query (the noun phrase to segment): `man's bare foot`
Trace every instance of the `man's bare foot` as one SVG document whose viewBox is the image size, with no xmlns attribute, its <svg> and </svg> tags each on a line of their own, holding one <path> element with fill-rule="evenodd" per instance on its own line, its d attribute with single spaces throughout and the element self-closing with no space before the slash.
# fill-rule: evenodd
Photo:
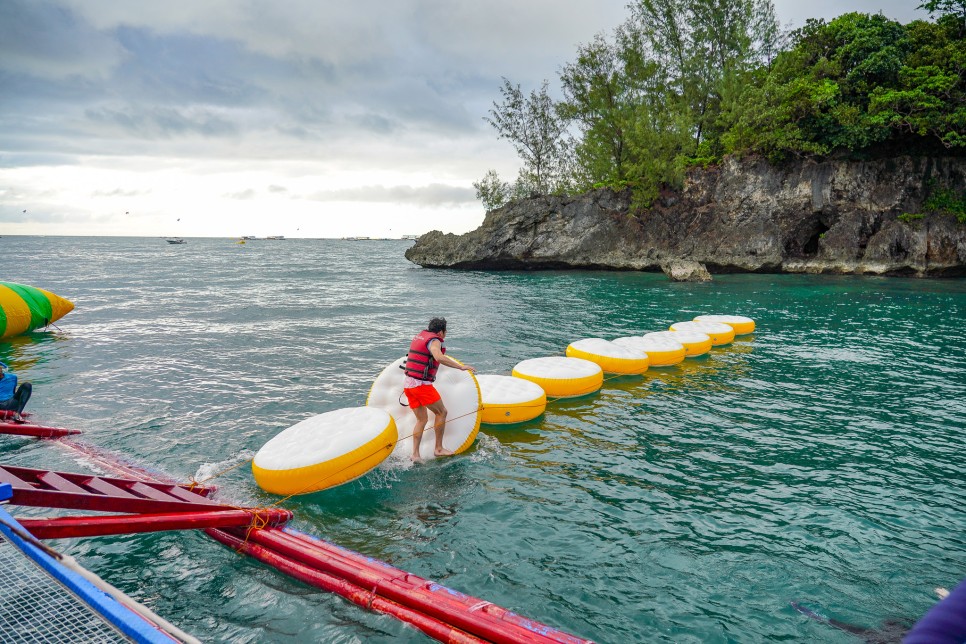
<svg viewBox="0 0 966 644">
<path fill-rule="evenodd" d="M 412 462 L 415 464 L 420 464 L 424 462 L 424 460 L 418 453 L 414 453 L 411 457 Z"/>
<path fill-rule="evenodd" d="M 436 457 L 451 456 L 455 453 L 452 451 L 440 448 L 436 448 L 434 453 Z"/>
</svg>

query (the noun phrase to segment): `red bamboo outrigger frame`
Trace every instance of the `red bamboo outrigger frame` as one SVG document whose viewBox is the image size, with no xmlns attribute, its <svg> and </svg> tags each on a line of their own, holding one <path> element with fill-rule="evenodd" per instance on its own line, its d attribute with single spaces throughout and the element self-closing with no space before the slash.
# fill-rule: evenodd
<svg viewBox="0 0 966 644">
<path fill-rule="evenodd" d="M 71 429 L 38 425 L 28 421 L 24 422 L 13 422 L 14 412 L 9 410 L 0 410 L 0 434 L 6 434 L 27 436 L 37 438 L 58 438 L 70 435 L 81 434 L 80 430 Z M 31 415 L 25 412 L 22 417 L 26 418 Z"/>
<path fill-rule="evenodd" d="M 0 483 L 10 483 L 14 492 L 10 504 L 30 506 L 127 513 L 119 515 L 20 519 L 20 523 L 39 539 L 64 538 L 202 528 L 209 536 L 239 553 L 250 556 L 312 586 L 334 592 L 360 606 L 396 617 L 439 641 L 456 644 L 491 642 L 502 644 L 590 644 L 589 640 L 581 639 L 494 605 L 390 566 L 382 562 L 282 526 L 293 516 L 291 512 L 276 508 L 242 508 L 219 503 L 208 498 L 213 488 L 161 480 L 168 477 L 119 463 L 91 445 L 71 440 L 57 442 L 96 459 L 99 463 L 130 478 L 116 478 L 0 465 Z"/>
<path fill-rule="evenodd" d="M 280 526 L 291 518 L 292 512 L 276 508 L 237 508 L 215 502 L 207 498 L 212 488 L 186 486 L 130 479 L 122 479 L 0 465 L 0 483 L 9 483 L 12 487 L 11 505 L 131 513 L 127 515 L 95 516 L 77 516 L 37 519 L 22 519 L 20 523 L 37 538 L 63 538 L 171 530 L 233 527 L 248 528 L 257 525 Z"/>
</svg>

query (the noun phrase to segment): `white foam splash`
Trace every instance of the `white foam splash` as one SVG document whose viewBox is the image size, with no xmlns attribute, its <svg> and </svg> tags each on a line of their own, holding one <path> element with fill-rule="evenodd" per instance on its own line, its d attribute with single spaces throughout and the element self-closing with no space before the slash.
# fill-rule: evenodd
<svg viewBox="0 0 966 644">
<path fill-rule="evenodd" d="M 211 463 L 202 463 L 199 467 L 194 476 L 195 481 L 203 481 L 212 477 L 222 472 L 232 466 L 240 462 L 250 461 L 254 458 L 255 452 L 250 450 L 243 450 L 233 457 L 222 461 Z"/>
</svg>

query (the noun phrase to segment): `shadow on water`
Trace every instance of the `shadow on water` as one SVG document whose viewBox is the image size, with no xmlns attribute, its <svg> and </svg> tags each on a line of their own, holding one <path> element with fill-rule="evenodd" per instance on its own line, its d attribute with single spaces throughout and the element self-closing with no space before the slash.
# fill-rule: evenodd
<svg viewBox="0 0 966 644">
<path fill-rule="evenodd" d="M 14 370 L 22 370 L 42 365 L 50 359 L 56 359 L 60 356 L 53 356 L 55 351 L 69 347 L 72 339 L 70 333 L 51 329 L 46 331 L 35 331 L 4 339 L 0 343 L 0 357 Z"/>
</svg>

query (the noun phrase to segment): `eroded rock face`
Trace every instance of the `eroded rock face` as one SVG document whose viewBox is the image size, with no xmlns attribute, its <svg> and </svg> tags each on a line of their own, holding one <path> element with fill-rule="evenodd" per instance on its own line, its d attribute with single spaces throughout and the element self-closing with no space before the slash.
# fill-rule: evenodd
<svg viewBox="0 0 966 644">
<path fill-rule="evenodd" d="M 673 260 L 661 265 L 662 270 L 672 281 L 702 282 L 711 281 L 712 277 L 706 267 L 701 263 L 689 260 Z"/>
<path fill-rule="evenodd" d="M 544 196 L 518 201 L 490 212 L 477 230 L 458 236 L 434 231 L 423 236 L 406 253 L 407 259 L 422 266 L 473 269 L 541 269 L 586 268 L 625 270 L 658 270 L 674 261 L 685 260 L 704 264 L 710 272 L 791 272 L 942 276 L 966 275 L 966 227 L 950 215 L 933 215 L 907 224 L 898 218 L 904 213 L 919 213 L 928 194 L 927 181 L 962 190 L 966 183 L 966 158 L 897 158 L 868 161 L 804 161 L 777 168 L 760 159 L 744 160 L 727 159 L 716 167 L 692 171 L 682 191 L 662 193 L 648 211 L 631 210 L 630 194 L 601 190 L 572 197 Z"/>
</svg>

